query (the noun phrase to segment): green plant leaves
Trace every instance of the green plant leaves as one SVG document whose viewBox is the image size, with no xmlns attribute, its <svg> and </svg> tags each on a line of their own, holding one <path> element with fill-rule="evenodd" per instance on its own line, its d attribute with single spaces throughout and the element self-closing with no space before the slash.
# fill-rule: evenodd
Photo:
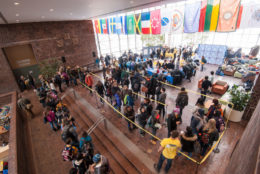
<svg viewBox="0 0 260 174">
<path fill-rule="evenodd" d="M 239 86 L 237 85 L 233 85 L 231 89 L 230 88 L 229 92 L 231 96 L 231 98 L 230 102 L 234 104 L 234 109 L 238 111 L 243 111 L 245 108 L 248 102 L 250 97 L 250 93 L 246 92 L 243 90 L 239 89 Z"/>
</svg>

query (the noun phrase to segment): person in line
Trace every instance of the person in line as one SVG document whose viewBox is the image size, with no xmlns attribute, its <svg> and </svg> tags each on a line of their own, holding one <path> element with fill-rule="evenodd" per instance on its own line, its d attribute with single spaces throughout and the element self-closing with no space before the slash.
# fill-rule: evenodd
<svg viewBox="0 0 260 174">
<path fill-rule="evenodd" d="M 212 71 L 211 70 L 209 79 L 212 85 L 214 82 L 214 71 Z"/>
<path fill-rule="evenodd" d="M 188 95 L 184 87 L 182 87 L 180 92 L 179 92 L 175 102 L 176 102 L 176 107 L 179 107 L 180 108 L 180 112 L 179 117 L 180 115 L 180 120 L 182 123 L 182 117 L 181 119 L 184 107 L 188 105 Z"/>
<path fill-rule="evenodd" d="M 199 109 L 195 111 L 192 116 L 191 119 L 190 127 L 192 128 L 192 132 L 197 135 L 198 135 L 198 133 L 201 127 L 206 123 L 206 119 L 204 119 L 204 111 L 203 109 Z"/>
<path fill-rule="evenodd" d="M 82 149 L 84 144 L 87 143 L 89 143 L 93 148 L 92 139 L 90 135 L 87 135 L 89 134 L 85 131 L 83 131 L 82 136 L 80 139 L 79 148 Z"/>
<path fill-rule="evenodd" d="M 133 108 L 134 107 L 132 107 L 128 105 L 128 106 L 125 107 L 124 111 L 124 115 L 133 122 L 135 122 L 135 112 Z M 135 124 L 134 124 L 127 120 L 128 128 L 128 129 L 130 132 L 134 129 L 136 128 Z"/>
<path fill-rule="evenodd" d="M 142 128 L 143 129 L 140 129 L 140 134 L 143 138 L 145 134 L 145 132 L 144 130 L 141 130 L 144 129 L 147 122 L 147 117 L 148 119 L 147 114 L 147 112 L 145 107 L 141 107 L 140 110 L 140 114 L 137 115 L 138 121 L 140 125 Z"/>
<path fill-rule="evenodd" d="M 57 71 L 57 73 L 54 78 L 54 82 L 58 87 L 61 94 L 63 92 L 62 87 L 62 79 L 59 73 Z"/>
<path fill-rule="evenodd" d="M 165 173 L 168 173 L 171 167 L 172 163 L 172 161 L 175 157 L 177 153 L 177 152 L 181 147 L 181 143 L 179 139 L 179 135 L 178 131 L 174 130 L 176 131 L 172 131 L 169 138 L 166 138 L 161 141 L 161 145 L 158 150 L 159 153 L 161 153 L 158 163 L 154 165 L 154 167 L 158 173 L 160 172 L 162 165 L 165 159 L 166 161 L 167 159 L 167 163 L 164 170 L 165 170 Z"/>
<path fill-rule="evenodd" d="M 127 96 L 126 94 L 124 100 L 124 105 L 131 106 L 133 109 L 134 105 L 134 100 L 132 92 L 132 90 L 128 90 Z"/>
<path fill-rule="evenodd" d="M 80 153 L 78 153 L 75 160 L 72 161 L 73 165 L 73 167 L 77 169 L 79 174 L 85 174 L 86 170 L 86 168 L 84 158 L 82 154 Z"/>
<path fill-rule="evenodd" d="M 93 95 L 92 90 L 91 91 L 93 84 L 93 79 L 91 75 L 89 74 L 91 73 L 87 73 L 85 77 L 85 84 L 91 89 L 89 90 L 91 95 Z"/>
<path fill-rule="evenodd" d="M 201 63 L 201 72 L 202 72 L 204 68 L 204 64 L 208 63 L 207 62 L 207 61 L 204 56 L 202 56 Z"/>
<path fill-rule="evenodd" d="M 89 171 L 90 172 L 94 173 L 95 174 L 108 174 L 110 171 L 110 167 L 108 159 L 104 156 L 99 154 L 95 154 L 93 158 L 93 160 L 94 164 L 91 165 Z"/>
<path fill-rule="evenodd" d="M 45 112 L 44 113 L 44 117 L 47 122 L 49 122 L 50 125 L 53 131 L 57 131 L 60 127 L 58 125 L 57 120 L 56 120 L 54 111 L 50 109 L 52 108 L 48 107 L 47 107 Z"/>
<path fill-rule="evenodd" d="M 170 137 L 170 134 L 172 131 L 177 129 L 177 125 L 180 124 L 179 109 L 177 108 L 175 108 L 173 112 L 174 113 L 169 114 L 168 117 L 167 121 L 168 133 L 168 137 Z"/>
<path fill-rule="evenodd" d="M 21 90 L 22 93 L 25 89 L 26 91 L 27 86 L 26 88 L 25 80 L 24 76 L 20 76 L 19 80 L 18 78 L 18 83 Z"/>
<path fill-rule="evenodd" d="M 25 111 L 25 112 L 27 116 L 27 117 L 31 117 L 32 119 L 34 116 L 34 112 L 33 114 L 32 109 L 33 105 L 32 105 L 30 100 L 26 98 L 24 98 L 22 94 L 19 94 L 18 96 L 18 100 L 17 104 L 20 109 L 24 111 Z"/>
<path fill-rule="evenodd" d="M 189 157 L 192 157 L 192 153 L 194 152 L 194 146 L 195 142 L 197 139 L 197 135 L 193 133 L 192 128 L 189 126 L 186 127 L 186 132 L 182 134 L 181 135 L 181 143 L 182 145 L 181 152 L 187 152 Z"/>
<path fill-rule="evenodd" d="M 72 141 L 72 144 L 77 147 L 79 147 L 78 135 L 75 129 L 68 120 L 64 120 L 63 125 L 64 123 L 63 129 L 61 135 L 63 141 L 66 142 L 66 141 L 69 137 Z"/>
<path fill-rule="evenodd" d="M 202 84 L 201 95 L 202 93 L 201 98 L 203 98 L 204 102 L 206 100 L 206 96 L 203 95 L 207 95 L 208 91 L 210 93 L 212 85 L 211 80 L 210 82 L 208 76 L 205 76 L 204 80 L 203 80 Z"/>
<path fill-rule="evenodd" d="M 162 116 L 164 120 L 165 111 L 165 108 L 164 103 L 165 105 L 166 98 L 167 94 L 166 96 L 166 92 L 165 88 L 161 88 L 160 94 L 158 100 L 160 103 L 159 102 L 157 106 L 157 110 L 159 110 L 159 112 L 160 116 L 162 112 Z"/>
<path fill-rule="evenodd" d="M 151 127 L 152 131 L 152 133 L 155 137 L 156 135 L 156 133 L 159 128 L 158 125 L 160 122 L 160 115 L 158 110 L 154 110 L 153 112 L 152 110 L 152 114 L 148 120 L 148 126 Z M 158 140 L 152 136 L 150 142 L 155 145 L 156 144 L 156 140 Z"/>
<path fill-rule="evenodd" d="M 100 97 L 100 101 L 103 105 L 104 103 L 104 102 L 102 98 L 104 98 L 104 93 L 105 89 L 104 86 L 101 81 L 98 81 L 95 87 L 95 89 Z"/>
<path fill-rule="evenodd" d="M 208 110 L 207 117 L 208 120 L 214 117 L 214 115 L 217 110 L 220 111 L 221 114 L 220 114 L 223 118 L 223 111 L 221 107 L 221 105 L 218 100 L 219 99 L 213 99 L 213 105 L 210 106 Z"/>
<path fill-rule="evenodd" d="M 30 71 L 27 76 L 28 76 L 29 84 L 33 89 L 36 89 L 35 83 L 33 77 L 32 76 L 33 72 L 31 71 Z"/>
</svg>

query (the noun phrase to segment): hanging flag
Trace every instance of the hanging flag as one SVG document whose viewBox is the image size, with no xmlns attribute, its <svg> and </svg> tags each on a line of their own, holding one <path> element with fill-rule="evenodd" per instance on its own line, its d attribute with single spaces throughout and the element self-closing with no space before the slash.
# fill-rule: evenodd
<svg viewBox="0 0 260 174">
<path fill-rule="evenodd" d="M 210 26 L 212 13 L 214 0 L 208 0 L 207 5 L 205 18 L 204 31 L 208 31 L 210 30 Z"/>
<path fill-rule="evenodd" d="M 201 4 L 200 2 L 196 2 L 191 4 L 186 4 L 185 8 L 184 23 L 184 32 L 187 33 L 191 33 L 198 32 L 199 27 L 200 11 Z"/>
<path fill-rule="evenodd" d="M 169 33 L 171 29 L 172 19 L 172 9 L 170 8 L 162 8 L 161 11 L 161 31 L 162 35 L 164 33 Z"/>
<path fill-rule="evenodd" d="M 96 33 L 101 33 L 100 26 L 100 21 L 98 20 L 94 20 Z"/>
<path fill-rule="evenodd" d="M 145 34 L 150 34 L 151 32 L 150 16 L 150 12 L 143 12 L 145 13 L 141 13 L 141 19 L 142 33 Z"/>
<path fill-rule="evenodd" d="M 106 34 L 108 34 L 108 26 L 107 19 L 100 19 L 101 33 Z"/>
<path fill-rule="evenodd" d="M 134 34 L 135 32 L 135 26 L 134 15 L 130 15 L 128 16 L 127 17 L 127 30 L 126 30 L 128 34 Z"/>
<path fill-rule="evenodd" d="M 184 14 L 183 16 L 184 12 L 184 6 L 178 6 L 180 7 L 176 7 L 176 9 L 173 9 L 172 15 L 172 19 L 171 28 L 172 32 L 176 33 L 179 32 L 183 32 L 183 26 L 184 16 L 183 18 Z"/>
<path fill-rule="evenodd" d="M 127 16 L 123 16 L 122 19 L 123 33 L 124 34 L 128 34 L 127 29 Z"/>
<path fill-rule="evenodd" d="M 241 19 L 243 11 L 243 5 L 241 5 L 239 11 L 237 23 L 236 28 L 239 29 L 241 21 Z"/>
<path fill-rule="evenodd" d="M 240 29 L 245 28 L 259 28 L 260 26 L 260 4 L 258 4 L 250 3 L 243 7 L 243 11 L 241 19 L 240 28 Z"/>
<path fill-rule="evenodd" d="M 240 0 L 221 0 L 219 14 L 219 18 L 217 27 L 217 31 L 224 32 L 230 31 L 234 31 L 236 30 L 236 26 L 239 10 L 240 4 Z"/>
<path fill-rule="evenodd" d="M 117 30 L 116 32 L 116 25 L 115 18 L 110 18 L 109 23 L 110 28 L 109 26 L 110 32 L 110 34 L 116 34 Z"/>
<path fill-rule="evenodd" d="M 199 26 L 199 32 L 203 32 L 204 30 L 205 19 L 206 13 L 207 4 L 207 0 L 203 0 L 201 3 L 200 15 Z"/>
<path fill-rule="evenodd" d="M 214 0 L 213 5 L 212 13 L 211 16 L 210 27 L 210 31 L 216 31 L 216 29 L 218 21 L 219 12 L 220 0 Z"/>
<path fill-rule="evenodd" d="M 118 17 L 116 17 L 115 21 L 116 19 L 116 32 L 117 34 L 121 34 L 122 32 L 122 16 Z"/>
<path fill-rule="evenodd" d="M 134 18 L 135 24 L 135 33 L 137 34 L 141 34 L 141 14 L 135 14 Z"/>
<path fill-rule="evenodd" d="M 151 11 L 151 28 L 152 34 L 160 34 L 161 32 L 161 18 L 160 9 L 156 9 L 158 10 Z"/>
</svg>

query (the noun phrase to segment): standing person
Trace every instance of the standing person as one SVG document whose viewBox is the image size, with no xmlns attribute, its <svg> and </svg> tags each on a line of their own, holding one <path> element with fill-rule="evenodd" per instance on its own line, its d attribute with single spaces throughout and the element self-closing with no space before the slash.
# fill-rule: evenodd
<svg viewBox="0 0 260 174">
<path fill-rule="evenodd" d="M 211 83 L 212 85 L 214 82 L 214 71 L 211 71 L 210 74 L 209 80 Z"/>
<path fill-rule="evenodd" d="M 57 73 L 54 78 L 54 82 L 59 88 L 60 93 L 64 92 L 62 90 L 62 80 L 60 75 L 58 74 L 60 73 Z"/>
<path fill-rule="evenodd" d="M 152 134 L 155 136 L 156 136 L 156 133 L 159 128 L 157 125 L 161 122 L 159 121 L 160 119 L 160 115 L 158 111 L 159 110 L 154 110 L 156 111 L 153 111 L 151 116 L 150 117 L 147 122 L 148 122 L 149 128 L 150 126 L 152 130 Z M 156 143 L 156 138 L 152 137 L 151 138 L 150 142 L 155 145 Z"/>
<path fill-rule="evenodd" d="M 189 126 L 186 127 L 186 132 L 182 134 L 181 135 L 181 141 L 182 147 L 181 152 L 187 152 L 189 157 L 193 156 L 192 155 L 192 152 L 194 152 L 194 146 L 195 142 L 197 139 L 197 135 L 195 134 L 193 134 L 192 128 Z"/>
<path fill-rule="evenodd" d="M 93 147 L 92 140 L 91 136 L 87 134 L 89 133 L 85 132 L 87 131 L 83 131 L 82 136 L 80 139 L 80 141 L 79 148 L 82 149 L 84 144 L 89 143 L 91 147 Z"/>
<path fill-rule="evenodd" d="M 32 72 L 31 70 L 28 74 L 29 85 L 34 89 L 36 89 L 35 83 L 33 77 L 32 76 Z"/>
<path fill-rule="evenodd" d="M 179 109 L 175 108 L 173 112 L 173 113 L 168 115 L 167 123 L 168 131 L 168 137 L 170 137 L 170 133 L 175 130 L 177 129 L 177 125 L 180 124 L 180 118 L 178 114 L 179 114 Z"/>
<path fill-rule="evenodd" d="M 180 120 L 182 124 L 182 117 L 181 119 L 184 107 L 188 105 L 188 95 L 184 87 L 182 87 L 180 92 L 179 92 L 177 97 L 176 100 L 176 106 L 180 108 L 180 112 L 179 116 L 180 114 Z"/>
<path fill-rule="evenodd" d="M 103 66 L 102 70 L 103 76 L 104 80 L 106 77 L 107 68 L 104 63 Z"/>
<path fill-rule="evenodd" d="M 21 90 L 22 93 L 26 88 L 25 80 L 24 76 L 20 76 L 20 79 L 18 80 L 18 84 Z"/>
<path fill-rule="evenodd" d="M 124 110 L 124 115 L 133 122 L 135 122 L 135 112 L 133 108 L 134 107 L 129 106 L 126 106 Z M 130 132 L 134 129 L 136 128 L 135 124 L 134 124 L 127 120 L 128 125 L 128 129 Z"/>
<path fill-rule="evenodd" d="M 204 64 L 208 63 L 207 62 L 207 61 L 204 56 L 202 56 L 201 63 L 201 70 L 202 72 L 204 68 Z"/>
<path fill-rule="evenodd" d="M 143 128 L 139 130 L 141 131 L 140 132 L 140 134 L 143 138 L 145 134 L 145 131 L 142 130 L 142 129 L 144 129 L 147 122 L 147 113 L 145 107 L 141 107 L 140 112 L 141 113 L 137 115 L 138 121 L 141 127 Z"/>
<path fill-rule="evenodd" d="M 164 119 L 165 111 L 165 106 L 164 106 L 166 99 L 166 94 L 165 90 L 166 92 L 165 88 L 161 88 L 161 92 L 160 90 L 161 94 L 159 96 L 158 101 L 161 103 L 158 103 L 157 107 L 157 111 L 158 109 L 159 111 L 160 116 L 162 111 L 162 115 Z"/>
<path fill-rule="evenodd" d="M 134 105 L 134 100 L 132 92 L 132 90 L 129 90 L 127 94 L 124 99 L 124 104 L 132 107 L 133 109 Z"/>
<path fill-rule="evenodd" d="M 159 149 L 158 150 L 159 153 L 161 153 L 158 163 L 154 165 L 155 168 L 158 173 L 160 172 L 162 165 L 165 159 L 167 160 L 167 163 L 165 167 L 165 173 L 168 173 L 171 167 L 172 161 L 175 157 L 177 153 L 177 151 L 181 148 L 181 144 L 179 139 L 179 135 L 178 131 L 172 131 L 170 137 L 168 138 L 166 138 L 161 141 L 161 145 Z"/>
<path fill-rule="evenodd" d="M 26 112 L 27 117 L 29 117 L 33 118 L 34 116 L 33 112 L 32 111 L 32 107 L 33 107 L 30 100 L 26 98 L 23 97 L 21 93 L 20 95 L 19 93 L 18 98 L 17 104 L 19 108 Z"/>
<path fill-rule="evenodd" d="M 91 73 L 87 73 L 86 77 L 85 78 L 85 84 L 91 89 L 89 90 L 91 95 L 93 95 L 92 90 L 91 91 L 93 84 L 93 79 L 91 75 L 89 74 Z"/>
<path fill-rule="evenodd" d="M 53 131 L 56 131 L 60 128 L 57 123 L 57 120 L 56 120 L 54 111 L 50 109 L 52 108 L 48 107 L 47 108 L 45 113 L 44 111 L 44 117 L 46 121 L 48 121 Z"/>
<path fill-rule="evenodd" d="M 39 98 L 39 101 L 45 109 L 46 106 L 46 100 L 47 94 L 44 88 L 43 87 L 39 87 L 41 88 L 38 88 L 36 93 Z"/>
<path fill-rule="evenodd" d="M 150 79 L 150 80 L 147 87 L 148 87 L 148 97 L 149 99 L 151 94 L 152 97 L 150 98 L 154 99 L 155 98 L 155 94 L 157 83 L 157 81 L 154 76 Z"/>
<path fill-rule="evenodd" d="M 114 105 L 115 109 L 119 111 L 120 113 L 121 109 L 121 106 L 122 104 L 120 96 L 120 91 L 117 91 L 115 95 L 114 96 L 113 107 Z M 118 114 L 119 119 L 120 118 L 120 114 Z"/>
<path fill-rule="evenodd" d="M 91 165 L 89 171 L 90 172 L 94 173 L 95 174 L 109 174 L 110 172 L 110 167 L 108 159 L 104 156 L 99 154 L 95 154 L 93 158 L 93 160 L 94 164 Z"/>
<path fill-rule="evenodd" d="M 68 120 L 66 120 L 64 121 L 64 125 L 61 135 L 62 139 L 65 143 L 67 140 L 67 139 L 71 139 L 72 140 L 72 144 L 78 147 L 79 146 L 78 135 L 76 131 L 73 126 L 72 126 Z"/>
<path fill-rule="evenodd" d="M 78 174 L 85 174 L 86 170 L 86 168 L 84 158 L 82 154 L 80 153 L 78 153 L 75 160 L 72 161 L 74 167 L 78 170 Z"/>
<path fill-rule="evenodd" d="M 210 92 L 212 85 L 211 81 L 208 80 L 208 76 L 205 76 L 205 78 L 202 83 L 202 87 L 201 92 L 202 96 L 201 94 L 201 98 L 203 98 L 204 102 L 206 100 L 206 96 L 203 95 L 207 95 L 208 92 Z"/>
<path fill-rule="evenodd" d="M 191 119 L 190 127 L 192 128 L 192 132 L 197 135 L 198 135 L 198 133 L 200 129 L 204 124 L 206 121 L 206 119 L 205 121 L 203 117 L 204 115 L 204 109 L 199 109 L 194 112 L 193 113 Z"/>
<path fill-rule="evenodd" d="M 132 82 L 131 83 L 133 91 L 138 94 L 140 92 L 141 84 L 140 80 L 138 76 L 134 76 Z M 136 100 L 138 97 L 138 95 L 136 95 Z"/>
<path fill-rule="evenodd" d="M 104 98 L 104 93 L 105 89 L 104 86 L 101 81 L 98 81 L 98 82 L 95 87 L 95 88 L 97 92 L 101 97 L 100 96 L 100 101 L 103 105 L 104 103 L 104 102 L 102 98 Z"/>
</svg>

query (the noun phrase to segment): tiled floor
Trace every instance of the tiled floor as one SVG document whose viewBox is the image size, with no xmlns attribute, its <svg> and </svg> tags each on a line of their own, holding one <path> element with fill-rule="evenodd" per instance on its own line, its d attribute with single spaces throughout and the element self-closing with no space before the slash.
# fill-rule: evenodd
<svg viewBox="0 0 260 174">
<path fill-rule="evenodd" d="M 61 151 L 64 145 L 60 137 L 60 132 L 54 132 L 51 130 L 49 125 L 43 123 L 42 108 L 38 102 L 35 93 L 29 91 L 24 93 L 27 97 L 31 99 L 34 104 L 34 111 L 38 115 L 30 121 L 32 132 L 32 137 L 34 144 L 34 152 L 36 157 L 38 172 L 43 174 L 48 173 L 60 174 L 68 173 L 71 163 L 69 162 L 63 162 L 61 155 Z M 228 162 L 233 148 L 240 137 L 245 127 L 244 121 L 240 123 L 230 123 L 228 128 L 219 146 L 220 152 L 216 154 L 212 153 L 204 163 L 198 167 L 198 173 L 203 174 L 219 174 L 223 173 Z M 108 119 L 142 150 L 147 153 L 154 162 L 157 162 L 159 155 L 156 150 L 159 146 L 158 142 L 156 146 L 149 143 L 150 136 L 146 135 L 143 139 L 139 134 L 137 129 L 131 133 L 127 131 L 127 124 L 125 120 L 117 117 L 117 116 L 109 106 L 105 105 L 102 109 L 104 111 L 104 116 Z M 182 174 L 196 173 L 196 164 L 182 156 L 178 157 L 180 158 L 174 160 L 171 173 Z M 178 127 L 178 130 L 185 130 L 186 126 L 190 124 L 191 112 L 199 95 L 191 93 L 189 93 L 189 106 L 186 107 L 183 112 L 183 124 Z M 208 75 L 211 70 L 215 71 L 218 66 L 210 65 L 206 65 L 206 71 L 202 72 L 197 72 L 196 76 L 192 78 L 192 82 L 184 81 L 181 86 L 191 90 L 198 91 L 197 87 L 197 83 L 200 78 Z M 177 96 L 178 90 L 171 87 L 166 87 L 167 94 L 167 98 L 166 102 L 168 105 L 167 111 L 168 113 L 172 111 L 175 105 L 175 100 Z M 90 103 L 95 107 L 101 104 L 97 102 L 95 97 L 90 96 L 88 91 L 80 86 L 79 86 L 74 89 Z M 215 81 L 216 79 L 227 81 L 230 85 L 235 84 L 239 84 L 242 80 L 226 76 L 215 76 Z M 167 133 L 166 128 L 163 128 L 157 132 L 157 136 L 161 138 L 166 137 Z M 198 156 L 194 155 L 195 160 L 199 160 Z M 220 96 L 212 94 L 215 98 Z M 140 99 L 137 103 L 137 106 L 140 102 Z"/>
</svg>

